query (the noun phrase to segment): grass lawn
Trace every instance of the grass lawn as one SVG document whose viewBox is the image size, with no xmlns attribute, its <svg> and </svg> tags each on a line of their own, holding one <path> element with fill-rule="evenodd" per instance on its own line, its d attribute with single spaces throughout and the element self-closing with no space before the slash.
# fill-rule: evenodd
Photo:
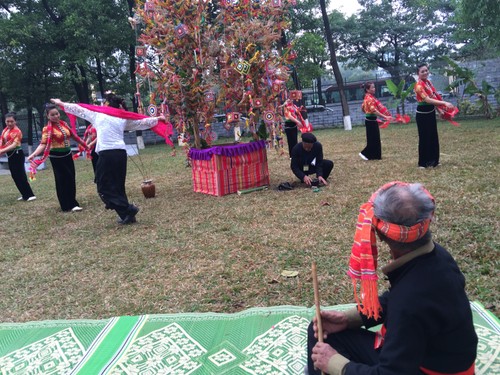
<svg viewBox="0 0 500 375">
<path fill-rule="evenodd" d="M 316 193 L 306 188 L 298 187 L 292 191 L 279 192 L 275 189 L 279 183 L 296 181 L 289 168 L 289 159 L 272 150 L 268 152 L 271 186 L 269 190 L 238 196 L 215 197 L 192 192 L 191 169 L 185 167 L 184 151 L 178 150 L 173 158 L 165 145 L 147 146 L 136 163 L 143 163 L 156 183 L 157 198 L 145 200 L 140 189 L 141 175 L 132 161 L 128 162 L 127 191 L 130 200 L 140 207 L 137 225 L 117 226 L 115 213 L 105 209 L 95 191 L 91 163 L 85 160 L 77 160 L 77 198 L 84 210 L 77 213 L 62 213 L 57 202 L 51 167 L 39 172 L 32 186 L 38 199 L 32 202 L 17 202 L 18 193 L 10 176 L 0 176 L 1 231 L 0 236 L 0 322 L 58 319 L 101 318 L 120 315 L 189 312 L 236 312 L 253 306 L 290 305 L 314 305 L 310 272 L 312 260 L 317 262 L 321 301 L 325 305 L 353 302 L 351 283 L 346 271 L 359 206 L 382 184 L 394 180 L 423 183 L 435 197 L 437 203 L 436 220 L 431 226 L 435 240 L 447 248 L 458 262 L 467 279 L 467 291 L 471 300 L 478 300 L 498 316 L 500 311 L 499 296 L 499 210 L 500 122 L 496 120 L 463 121 L 459 128 L 443 123 L 439 124 L 442 167 L 429 170 L 417 169 L 417 132 L 415 124 L 390 126 L 382 131 L 383 161 L 362 161 L 357 154 L 365 145 L 364 127 L 356 127 L 351 131 L 332 129 L 314 132 L 324 147 L 325 157 L 336 162 L 329 184 Z M 287 278 L 280 275 L 285 270 L 298 271 L 298 276 Z M 381 243 L 382 263 L 387 261 L 387 248 Z"/>
</svg>

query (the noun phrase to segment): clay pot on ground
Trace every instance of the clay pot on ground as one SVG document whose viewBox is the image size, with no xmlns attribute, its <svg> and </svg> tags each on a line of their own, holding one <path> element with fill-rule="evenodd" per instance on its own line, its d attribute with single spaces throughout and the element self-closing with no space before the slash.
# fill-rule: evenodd
<svg viewBox="0 0 500 375">
<path fill-rule="evenodd" d="M 141 189 L 145 198 L 154 198 L 155 196 L 155 185 L 152 180 L 146 180 L 141 183 Z"/>
</svg>

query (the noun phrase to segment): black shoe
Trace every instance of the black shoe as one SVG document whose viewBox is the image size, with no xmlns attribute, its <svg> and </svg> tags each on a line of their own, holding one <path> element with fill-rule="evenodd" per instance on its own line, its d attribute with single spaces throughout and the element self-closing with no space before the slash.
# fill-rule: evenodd
<svg viewBox="0 0 500 375">
<path fill-rule="evenodd" d="M 283 182 L 285 183 L 281 183 L 278 187 L 278 190 L 282 191 L 293 190 L 293 186 L 288 182 Z"/>
<path fill-rule="evenodd" d="M 131 224 L 136 222 L 136 218 L 135 217 L 138 212 L 139 212 L 139 208 L 133 205 L 130 205 L 128 210 L 127 211 L 127 215 L 121 220 L 121 224 Z"/>
<path fill-rule="evenodd" d="M 123 219 L 118 219 L 117 222 L 119 224 L 124 225 L 136 223 L 137 219 L 136 221 L 135 215 L 133 216 L 128 215 Z"/>
</svg>

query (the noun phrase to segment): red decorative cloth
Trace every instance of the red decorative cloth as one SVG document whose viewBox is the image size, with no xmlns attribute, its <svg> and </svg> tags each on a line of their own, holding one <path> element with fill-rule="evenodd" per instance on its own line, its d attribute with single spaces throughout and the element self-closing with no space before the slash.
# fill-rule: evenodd
<svg viewBox="0 0 500 375">
<path fill-rule="evenodd" d="M 428 80 L 419 80 L 415 85 L 414 90 L 416 94 L 416 98 L 418 102 L 424 102 L 426 97 L 442 101 L 443 100 L 440 94 L 436 90 L 432 83 Z M 455 126 L 460 126 L 460 124 L 452 120 L 459 111 L 457 107 L 450 109 L 443 105 L 438 105 L 436 107 L 442 119 L 446 120 Z"/>
<path fill-rule="evenodd" d="M 377 111 L 383 115 L 392 117 L 392 115 L 388 109 L 377 99 L 370 93 L 366 93 L 361 108 L 363 112 L 367 114 L 371 114 L 375 115 L 375 111 Z M 387 120 L 383 121 L 381 120 L 377 120 L 381 129 L 388 127 L 391 120 Z M 397 117 L 395 122 L 403 122 L 403 120 L 400 116 L 399 121 Z M 409 118 L 408 121 L 409 123 Z"/>
<path fill-rule="evenodd" d="M 76 103 L 80 106 L 95 112 L 102 113 L 111 116 L 129 120 L 139 120 L 150 117 L 144 115 L 119 109 L 113 107 L 105 106 L 98 106 L 81 103 Z M 173 125 L 169 122 L 158 120 L 158 124 L 150 129 L 157 134 L 165 139 L 165 142 L 171 146 L 173 146 L 173 142 L 171 141 L 170 137 L 173 133 Z M 73 129 L 75 129 L 76 120 L 76 116 L 71 114 L 67 114 L 70 120 Z"/>
<path fill-rule="evenodd" d="M 312 132 L 313 130 L 312 125 L 307 121 L 303 117 L 299 108 L 290 100 L 285 103 L 284 110 L 284 115 L 286 119 L 292 121 L 296 123 L 300 132 L 303 133 Z"/>
<path fill-rule="evenodd" d="M 376 230 L 393 240 L 400 242 L 407 243 L 413 242 L 423 237 L 428 230 L 431 219 L 424 220 L 410 227 L 386 222 L 378 218 L 374 214 L 374 207 L 373 203 L 378 194 L 382 191 L 386 190 L 395 185 L 405 186 L 410 184 L 397 181 L 393 181 L 383 186 L 379 189 L 370 197 L 369 201 L 363 204 L 360 208 L 349 264 L 348 274 L 353 281 L 354 293 L 359 311 L 370 318 L 379 319 L 381 307 L 378 298 L 377 279 L 377 262 L 378 252 L 376 240 Z M 361 299 L 358 295 L 358 282 L 360 282 L 360 287 Z M 434 199 L 427 190 L 424 190 L 434 203 Z"/>
<path fill-rule="evenodd" d="M 86 141 L 89 136 L 92 135 L 92 141 L 97 136 L 96 133 L 97 133 L 95 128 L 94 128 L 92 124 L 89 124 L 86 129 L 82 138 Z M 84 147 L 82 145 L 78 145 L 78 152 L 73 155 L 73 160 L 77 159 L 81 156 L 83 151 L 85 151 Z M 86 153 L 86 157 L 88 160 L 92 160 L 92 156 L 91 153 L 94 148 L 95 150 L 95 143 L 93 146 L 89 148 L 88 152 Z"/>
<path fill-rule="evenodd" d="M 52 147 L 52 143 L 54 136 L 53 126 L 58 127 L 62 136 L 63 143 L 65 142 L 67 136 L 65 132 L 69 132 L 70 137 L 74 139 L 80 144 L 85 144 L 83 140 L 79 137 L 73 129 L 69 127 L 67 123 L 61 120 L 60 119 L 59 123 L 53 123 L 49 121 L 44 129 L 47 135 L 45 147 L 42 158 L 38 159 L 33 159 L 30 164 L 30 179 L 34 181 L 37 170 L 37 167 L 43 163 L 49 156 L 50 151 Z M 68 143 L 69 146 L 69 140 Z"/>
<path fill-rule="evenodd" d="M 21 145 L 22 135 L 22 133 L 20 129 L 16 126 L 12 128 L 13 129 L 6 127 L 2 132 L 0 138 L 0 148 L 5 148 L 13 144 L 15 144 L 17 148 Z"/>
</svg>

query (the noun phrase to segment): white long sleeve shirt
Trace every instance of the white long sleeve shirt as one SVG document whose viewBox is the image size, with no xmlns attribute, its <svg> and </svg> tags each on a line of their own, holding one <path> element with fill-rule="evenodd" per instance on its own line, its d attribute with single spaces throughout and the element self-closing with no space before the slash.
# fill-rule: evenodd
<svg viewBox="0 0 500 375">
<path fill-rule="evenodd" d="M 137 120 L 131 120 L 123 119 L 90 110 L 82 107 L 77 104 L 63 103 L 65 112 L 69 113 L 86 120 L 93 124 L 96 129 L 97 139 L 95 151 L 98 153 L 105 150 L 126 149 L 124 139 L 124 131 L 148 130 L 158 124 L 158 118 L 154 117 Z"/>
</svg>

